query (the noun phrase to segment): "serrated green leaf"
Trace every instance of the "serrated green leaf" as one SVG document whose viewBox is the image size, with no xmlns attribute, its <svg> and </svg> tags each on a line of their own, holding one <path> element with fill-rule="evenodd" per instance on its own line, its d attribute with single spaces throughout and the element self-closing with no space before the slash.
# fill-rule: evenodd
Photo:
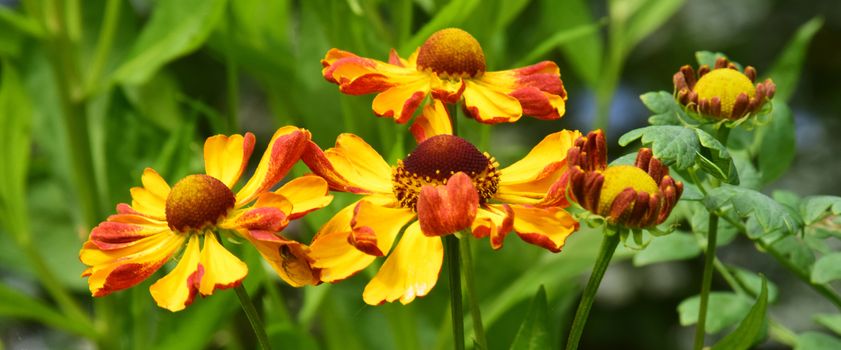
<svg viewBox="0 0 841 350">
<path fill-rule="evenodd" d="M 149 22 L 139 36 L 127 59 L 116 70 L 113 76 L 114 82 L 132 84 L 140 84 L 148 80 L 165 64 L 200 47 L 208 37 L 220 19 L 226 4 L 226 0 L 183 0 L 181 1 L 162 1 L 156 2 L 156 7 Z"/>
<path fill-rule="evenodd" d="M 688 117 L 682 107 L 677 102 L 671 93 L 664 91 L 651 92 L 641 95 L 640 98 L 643 103 L 649 110 L 655 114 L 649 117 L 649 123 L 653 125 L 680 125 L 682 120 L 688 120 Z"/>
<path fill-rule="evenodd" d="M 836 334 L 841 335 L 841 314 L 816 314 L 812 316 L 816 322 L 831 330 Z"/>
<path fill-rule="evenodd" d="M 745 296 L 730 292 L 711 292 L 709 296 L 707 317 L 705 331 L 709 334 L 713 334 L 718 332 L 727 327 L 735 324 L 745 317 L 751 308 L 751 300 Z M 688 326 L 697 323 L 697 319 L 700 300 L 700 296 L 696 295 L 681 302 L 678 307 L 678 311 L 681 325 Z"/>
<path fill-rule="evenodd" d="M 780 231 L 789 234 L 799 232 L 802 226 L 801 220 L 796 213 L 763 194 L 759 192 L 746 188 L 728 185 L 724 185 L 708 192 L 707 198 L 703 202 L 710 211 L 720 211 L 726 206 L 732 206 L 732 211 L 742 219 L 747 219 L 748 237 L 757 238 L 773 232 Z M 752 227 L 756 227 L 762 232 L 753 232 Z"/>
<path fill-rule="evenodd" d="M 841 349 L 841 339 L 826 334 L 815 332 L 805 332 L 798 335 L 794 349 L 795 350 L 834 350 Z"/>
<path fill-rule="evenodd" d="M 770 71 L 769 75 L 773 80 L 777 87 L 775 95 L 775 101 L 788 101 L 795 90 L 800 77 L 800 72 L 810 43 L 813 37 L 822 26 L 824 21 L 822 17 L 814 17 L 803 25 L 802 24 L 786 47 L 777 59 Z"/>
<path fill-rule="evenodd" d="M 758 163 L 763 183 L 767 184 L 778 178 L 788 170 L 794 158 L 796 146 L 795 141 L 795 128 L 793 114 L 789 107 L 784 102 L 778 101 L 774 101 L 774 106 L 769 123 L 765 125 L 760 129 L 761 139 L 761 145 L 759 149 Z"/>
<path fill-rule="evenodd" d="M 699 141 L 702 146 L 710 151 L 710 159 L 699 153 L 699 164 L 713 172 L 709 173 L 730 184 L 738 185 L 739 181 L 735 166 L 731 157 L 726 147 L 713 136 L 701 129 L 695 129 Z"/>
<path fill-rule="evenodd" d="M 749 312 L 734 331 L 726 336 L 712 347 L 712 350 L 744 350 L 749 348 L 757 342 L 762 335 L 765 327 L 766 319 L 766 313 L 768 298 L 768 294 L 765 280 L 763 276 L 761 284 L 761 291 L 755 303 L 751 308 Z"/>
<path fill-rule="evenodd" d="M 541 285 L 531 302 L 525 318 L 512 344 L 510 349 L 515 350 L 529 350 L 546 349 L 550 347 L 549 340 L 548 323 L 548 306 L 545 288 Z"/>
<path fill-rule="evenodd" d="M 834 253 L 823 256 L 814 263 L 811 274 L 811 282 L 820 284 L 827 283 L 836 280 L 841 279 L 841 252 Z"/>
<path fill-rule="evenodd" d="M 800 212 L 806 224 L 812 224 L 821 220 L 828 215 L 841 215 L 841 197 L 835 196 L 812 196 L 802 199 L 800 207 Z"/>
<path fill-rule="evenodd" d="M 697 153 L 700 149 L 700 144 L 696 133 L 691 129 L 680 126 L 666 125 L 662 126 L 650 126 L 632 130 L 620 137 L 619 143 L 622 147 L 639 138 L 644 145 L 651 145 L 653 154 L 657 157 L 665 164 L 669 166 L 673 165 L 678 169 L 685 169 L 695 164 L 696 157 Z"/>
<path fill-rule="evenodd" d="M 653 238 L 647 247 L 635 255 L 633 259 L 633 264 L 638 267 L 661 262 L 688 259 L 699 255 L 702 251 L 697 241 L 691 234 L 680 232 L 674 232 L 664 236 Z"/>
</svg>

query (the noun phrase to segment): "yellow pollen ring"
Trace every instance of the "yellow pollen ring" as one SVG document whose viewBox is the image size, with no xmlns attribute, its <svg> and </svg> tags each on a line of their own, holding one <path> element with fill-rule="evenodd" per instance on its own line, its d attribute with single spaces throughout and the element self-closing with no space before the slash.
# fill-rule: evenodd
<svg viewBox="0 0 841 350">
<path fill-rule="evenodd" d="M 629 187 L 638 192 L 643 192 L 651 194 L 658 192 L 658 187 L 653 178 L 641 169 L 630 165 L 609 166 L 603 173 L 604 179 L 599 199 L 598 210 L 599 214 L 606 215 L 609 211 L 611 206 L 616 197 L 624 190 Z"/>
<path fill-rule="evenodd" d="M 742 93 L 747 94 L 748 99 L 752 99 L 756 93 L 756 89 L 750 79 L 742 73 L 734 69 L 720 68 L 711 71 L 700 78 L 697 82 L 693 89 L 698 94 L 698 98 L 702 100 L 709 100 L 714 97 L 718 97 L 721 103 L 721 112 L 725 115 L 731 115 L 737 97 Z"/>
<path fill-rule="evenodd" d="M 215 224 L 227 214 L 228 210 L 234 207 L 236 199 L 231 190 L 219 180 L 210 176 L 198 174 L 200 175 L 189 175 L 178 182 L 172 189 L 166 201 L 166 216 L 169 227 L 173 230 L 179 232 L 184 232 L 192 230 L 198 230 L 206 226 Z"/>
<path fill-rule="evenodd" d="M 439 180 L 428 176 L 421 176 L 406 169 L 403 163 L 403 160 L 399 160 L 397 166 L 392 168 L 392 173 L 393 193 L 398 202 L 401 207 L 408 208 L 416 210 L 417 201 L 423 186 L 430 185 L 434 186 L 445 185 L 450 176 L 455 175 L 451 170 L 443 180 Z M 474 187 L 478 191 L 480 203 L 485 203 L 491 199 L 493 195 L 497 192 L 501 173 L 497 170 L 498 164 L 494 158 L 485 153 L 484 154 L 488 159 L 488 166 L 478 173 L 474 172 L 464 172 L 470 177 Z M 436 170 L 435 173 L 440 174 L 441 170 Z"/>
</svg>

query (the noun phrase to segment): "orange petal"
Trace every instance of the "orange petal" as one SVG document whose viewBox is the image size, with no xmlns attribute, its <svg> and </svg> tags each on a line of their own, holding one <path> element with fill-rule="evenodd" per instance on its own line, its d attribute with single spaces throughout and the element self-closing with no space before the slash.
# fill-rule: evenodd
<svg viewBox="0 0 841 350">
<path fill-rule="evenodd" d="M 222 135 L 212 136 L 205 141 L 204 148 L 204 155 L 206 174 L 219 180 L 232 189 L 245 169 L 249 158 L 252 154 L 255 143 L 255 138 L 253 134 L 249 132 L 243 136 L 235 134 L 230 136 Z"/>
<path fill-rule="evenodd" d="M 546 120 L 557 119 L 565 114 L 565 102 L 567 98 L 567 94 L 560 77 L 560 73 L 556 63 L 549 61 L 544 61 L 533 65 L 511 70 L 492 72 L 486 72 L 479 80 L 496 87 L 511 96 L 517 99 L 522 107 L 523 114 Z"/>
<path fill-rule="evenodd" d="M 183 244 L 185 238 L 181 235 L 166 230 L 137 240 L 118 248 L 107 250 L 102 250 L 91 241 L 86 242 L 80 252 L 80 260 L 89 267 L 84 274 L 88 277 L 89 288 L 93 296 L 104 296 L 113 292 L 131 287 L 146 279 L 159 269 Z"/>
<path fill-rule="evenodd" d="M 446 185 L 436 186 L 423 186 L 417 204 L 418 217 L 423 234 L 430 236 L 438 236 L 450 234 L 469 227 L 475 218 L 479 202 L 479 196 L 469 176 L 460 171 L 449 178 Z"/>
<path fill-rule="evenodd" d="M 562 248 L 567 238 L 579 228 L 578 222 L 568 213 L 564 210 L 558 207 L 541 208 L 521 205 L 511 205 L 514 212 L 514 229 L 521 238 L 525 241 L 545 248 L 553 252 L 559 252 Z"/>
<path fill-rule="evenodd" d="M 200 259 L 199 240 L 198 235 L 191 235 L 188 243 L 184 251 L 180 260 L 174 269 L 168 274 L 154 283 L 149 289 L 152 296 L 158 306 L 173 312 L 182 310 L 192 303 L 194 297 L 199 288 L 199 284 L 205 272 L 203 267 L 199 264 Z"/>
<path fill-rule="evenodd" d="M 354 207 L 354 214 L 350 224 L 352 228 L 352 232 L 350 238 L 350 243 L 360 250 L 368 254 L 376 256 L 384 256 L 391 248 L 395 239 L 403 227 L 410 221 L 415 218 L 415 214 L 411 209 L 403 208 L 390 208 L 378 205 L 366 200 L 362 200 Z"/>
<path fill-rule="evenodd" d="M 497 86 L 488 83 L 480 79 L 469 79 L 465 81 L 466 86 L 463 94 L 465 107 L 471 117 L 482 123 L 492 124 L 504 122 L 516 122 L 522 115 L 522 109 L 519 102 L 516 98 L 509 96 L 505 90 Z"/>
<path fill-rule="evenodd" d="M 275 232 L 281 231 L 287 226 L 289 221 L 286 213 L 292 211 L 292 203 L 283 196 L 275 193 L 262 193 L 255 204 L 255 205 L 244 210 L 240 210 L 230 216 L 223 222 L 219 226 L 223 228 L 234 230 L 244 229 L 249 230 L 257 230 Z"/>
<path fill-rule="evenodd" d="M 279 182 L 300 158 L 308 143 L 311 136 L 308 131 L 292 126 L 286 126 L 277 130 L 271 140 L 253 176 L 239 191 L 236 196 L 236 207 L 241 207 L 255 199 L 261 193 L 266 191 Z"/>
<path fill-rule="evenodd" d="M 417 108 L 430 91 L 430 79 L 428 74 L 416 72 L 415 73 L 399 77 L 391 77 L 394 86 L 378 94 L 375 98 L 372 105 L 373 110 L 379 117 L 391 117 L 398 123 L 406 123 L 413 115 Z"/>
<path fill-rule="evenodd" d="M 89 241 L 94 244 L 101 250 L 112 250 L 126 247 L 134 244 L 144 238 L 170 230 L 165 222 L 157 221 L 141 215 L 123 214 L 109 216 L 108 221 L 101 223 L 91 231 Z"/>
<path fill-rule="evenodd" d="M 310 246 L 310 257 L 315 260 L 311 266 L 321 269 L 321 280 L 327 282 L 335 282 L 346 278 L 365 268 L 373 262 L 376 257 L 361 252 L 348 242 L 348 238 L 351 232 L 350 224 L 356 204 L 354 203 L 341 210 L 319 230 Z"/>
<path fill-rule="evenodd" d="M 249 240 L 255 246 L 262 256 L 272 267 L 278 275 L 283 280 L 293 287 L 298 287 L 306 285 L 315 285 L 320 283 L 318 270 L 312 267 L 313 260 L 309 256 L 309 249 L 305 245 L 268 232 L 260 232 L 260 234 L 254 234 L 258 232 L 251 232 Z"/>
<path fill-rule="evenodd" d="M 217 289 L 226 289 L 239 285 L 249 272 L 246 264 L 223 247 L 217 240 L 214 234 L 204 234 L 204 246 L 201 251 L 199 266 L 203 269 L 204 273 L 201 277 L 199 288 L 199 293 L 203 296 L 211 295 Z"/>
<path fill-rule="evenodd" d="M 482 207 L 477 211 L 477 215 L 472 225 L 471 230 L 474 236 L 478 238 L 489 237 L 491 247 L 496 250 L 502 247 L 505 237 L 513 228 L 514 213 L 510 206 L 506 204 L 500 205 L 490 205 Z"/>
<path fill-rule="evenodd" d="M 309 175 L 293 179 L 274 192 L 286 198 L 293 206 L 292 210 L 288 214 L 290 220 L 299 218 L 312 211 L 323 208 L 331 203 L 333 197 L 329 192 L 328 184 L 324 179 L 318 176 Z"/>
<path fill-rule="evenodd" d="M 568 150 L 581 135 L 578 131 L 563 130 L 549 135 L 548 135 L 529 152 L 524 158 L 509 166 L 500 170 L 500 186 L 519 184 L 535 181 L 552 174 L 565 164 L 566 155 Z"/>
<path fill-rule="evenodd" d="M 407 228 L 396 248 L 387 259 L 375 276 L 368 284 L 363 293 L 363 298 L 366 303 L 372 305 L 378 305 L 385 302 L 391 302 L 399 299 L 402 304 L 408 304 L 416 298 L 424 296 L 436 285 L 443 260 L 443 245 L 440 237 L 427 237 L 421 233 L 420 224 L 414 223 Z"/>
<path fill-rule="evenodd" d="M 419 143 L 432 136 L 444 134 L 452 134 L 452 125 L 449 113 L 443 103 L 436 99 L 434 99 L 424 107 L 421 115 L 417 117 L 410 127 L 410 131 L 413 135 L 418 143 Z"/>
</svg>

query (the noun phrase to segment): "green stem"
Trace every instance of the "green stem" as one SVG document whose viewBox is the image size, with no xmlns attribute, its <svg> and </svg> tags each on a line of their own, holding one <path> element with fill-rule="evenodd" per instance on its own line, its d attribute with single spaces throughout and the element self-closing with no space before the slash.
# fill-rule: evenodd
<svg viewBox="0 0 841 350">
<path fill-rule="evenodd" d="M 107 63 L 110 52 L 113 45 L 119 18 L 122 0 L 107 0 L 105 7 L 105 16 L 98 36 L 97 45 L 93 60 L 91 65 L 91 69 L 85 87 L 86 95 L 91 95 L 96 88 L 96 84 L 100 81 L 100 77 Z"/>
<path fill-rule="evenodd" d="M 460 275 L 460 259 L 458 238 L 453 234 L 444 237 L 444 242 L 445 254 L 448 264 L 448 272 L 450 288 L 451 309 L 453 336 L 456 350 L 463 350 L 465 346 L 464 337 L 462 298 Z"/>
<path fill-rule="evenodd" d="M 581 337 L 598 288 L 620 240 L 620 232 L 614 232 L 610 234 L 605 232 L 599 253 L 594 265 L 591 275 L 585 288 L 573 321 L 566 347 L 567 350 L 573 350 L 577 349 Z"/>
<path fill-rule="evenodd" d="M 700 302 L 697 321 L 694 345 L 694 350 L 699 350 L 703 348 L 704 342 L 706 317 L 707 315 L 707 308 L 712 279 L 713 265 L 715 258 L 715 253 L 717 237 L 718 221 L 718 217 L 713 213 L 709 213 L 709 219 L 707 245 L 702 283 L 702 288 L 700 296 Z"/>
<path fill-rule="evenodd" d="M 242 307 L 256 336 L 261 348 L 265 350 L 271 349 L 269 341 L 261 320 L 255 307 L 242 284 L 238 284 L 234 289 Z"/>
<path fill-rule="evenodd" d="M 473 322 L 474 338 L 480 349 L 488 349 L 487 342 L 483 325 L 479 303 L 475 290 L 475 283 L 471 249 L 469 233 L 466 229 L 461 240 L 459 240 L 462 257 L 463 268 L 462 273 L 463 277 L 472 320 Z"/>
</svg>

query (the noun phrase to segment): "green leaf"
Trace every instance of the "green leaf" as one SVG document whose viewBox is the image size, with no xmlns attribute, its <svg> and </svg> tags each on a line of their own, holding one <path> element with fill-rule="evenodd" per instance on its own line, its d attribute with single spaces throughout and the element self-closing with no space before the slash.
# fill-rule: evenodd
<svg viewBox="0 0 841 350">
<path fill-rule="evenodd" d="M 841 340 L 835 337 L 826 334 L 815 332 L 805 332 L 798 335 L 794 349 L 795 350 L 834 350 L 841 349 Z"/>
<path fill-rule="evenodd" d="M 545 288 L 541 284 L 530 305 L 525 318 L 511 346 L 511 350 L 529 350 L 546 349 L 550 348 L 548 325 L 548 306 Z"/>
<path fill-rule="evenodd" d="M 790 235 L 773 243 L 772 247 L 804 274 L 808 274 L 811 270 L 812 266 L 815 261 L 815 256 L 811 249 L 796 235 Z"/>
<path fill-rule="evenodd" d="M 181 1 L 158 1 L 150 20 L 139 36 L 127 59 L 116 70 L 113 77 L 115 82 L 126 84 L 140 84 L 147 81 L 164 65 L 199 48 L 208 37 L 222 16 L 226 0 L 183 0 Z"/>
<path fill-rule="evenodd" d="M 696 133 L 691 129 L 680 126 L 666 125 L 662 126 L 650 126 L 632 130 L 620 137 L 619 143 L 622 147 L 637 139 L 641 139 L 642 143 L 646 145 L 652 145 L 652 150 L 655 156 L 659 158 L 665 164 L 669 166 L 673 165 L 678 169 L 685 169 L 695 164 L 696 154 L 700 149 L 699 141 Z"/>
<path fill-rule="evenodd" d="M 701 145 L 709 150 L 710 159 L 699 153 L 699 164 L 710 174 L 728 183 L 737 185 L 739 182 L 738 175 L 733 161 L 726 147 L 713 136 L 699 128 L 695 130 Z"/>
<path fill-rule="evenodd" d="M 705 330 L 709 334 L 713 334 L 718 332 L 727 327 L 735 324 L 745 317 L 751 308 L 751 300 L 745 296 L 730 292 L 712 292 L 709 294 L 708 311 Z M 697 319 L 700 300 L 700 296 L 696 295 L 685 300 L 679 304 L 678 311 L 681 325 L 688 326 L 697 323 Z"/>
<path fill-rule="evenodd" d="M 695 54 L 699 67 L 705 65 L 709 66 L 710 68 L 714 67 L 715 63 L 718 58 L 722 57 L 727 58 L 727 56 L 721 52 L 699 51 L 695 53 Z"/>
<path fill-rule="evenodd" d="M 597 85 L 601 72 L 602 60 L 604 49 L 603 40 L 598 30 L 592 32 L 588 32 L 582 36 L 561 45 L 561 49 L 571 68 L 588 86 L 593 87 Z M 593 25 L 598 22 L 593 16 L 588 2 L 581 0 L 542 0 L 540 4 L 542 23 L 546 24 L 548 33 L 559 33 L 576 28 Z"/>
<path fill-rule="evenodd" d="M 841 215 L 841 197 L 835 196 L 811 196 L 803 199 L 800 208 L 800 212 L 806 224 L 812 224 L 824 219 L 827 215 Z"/>
<path fill-rule="evenodd" d="M 814 17 L 800 27 L 777 59 L 770 71 L 769 75 L 773 80 L 777 87 L 774 100 L 787 102 L 795 90 L 800 77 L 800 72 L 810 43 L 813 37 L 822 26 L 824 21 L 822 17 Z"/>
<path fill-rule="evenodd" d="M 811 274 L 811 282 L 820 284 L 827 283 L 836 280 L 841 279 L 841 251 L 823 256 L 814 263 Z"/>
<path fill-rule="evenodd" d="M 0 157 L 2 161 L 0 165 L 0 227 L 4 227 L 14 238 L 18 243 L 28 239 L 29 227 L 26 203 L 26 177 L 29 167 L 31 128 L 33 113 L 31 101 L 22 84 L 21 78 L 16 68 L 7 62 L 3 60 L 0 81 Z"/>
<path fill-rule="evenodd" d="M 730 267 L 729 269 L 734 272 L 739 279 L 744 285 L 744 286 L 751 295 L 760 295 L 762 290 L 763 285 L 767 285 L 768 302 L 773 303 L 777 300 L 778 294 L 778 288 L 773 282 L 769 281 L 762 276 L 752 271 L 734 267 Z"/>
<path fill-rule="evenodd" d="M 725 206 L 732 206 L 732 212 L 743 219 L 747 219 L 748 236 L 753 239 L 774 232 L 780 231 L 786 234 L 792 234 L 800 231 L 802 226 L 799 216 L 791 210 L 759 192 L 746 188 L 728 185 L 724 185 L 708 192 L 707 198 L 703 201 L 709 211 L 726 211 Z M 758 230 L 762 232 L 754 232 Z"/>
<path fill-rule="evenodd" d="M 764 277 L 763 276 L 762 281 L 761 291 L 750 311 L 733 332 L 729 334 L 713 346 L 711 350 L 744 350 L 749 348 L 757 342 L 762 337 L 766 322 L 766 313 L 768 298 L 768 294 Z"/>
<path fill-rule="evenodd" d="M 67 318 L 60 313 L 56 312 L 54 307 L 48 306 L 39 301 L 27 295 L 10 288 L 5 285 L 0 283 L 0 312 L 0 316 L 3 316 L 40 322 L 46 325 L 91 338 L 95 338 L 97 334 L 96 330 L 87 327 L 83 324 Z"/>
<path fill-rule="evenodd" d="M 677 231 L 664 236 L 653 238 L 646 248 L 635 255 L 633 259 L 633 264 L 638 267 L 655 263 L 678 260 L 689 259 L 699 255 L 701 253 L 701 249 L 696 239 L 690 234 Z"/>
<path fill-rule="evenodd" d="M 779 101 L 774 101 L 774 105 L 769 124 L 765 125 L 760 129 L 761 139 L 761 145 L 759 150 L 758 163 L 763 183 L 768 183 L 780 177 L 789 167 L 794 158 L 796 146 L 795 143 L 795 129 L 794 120 L 792 112 L 786 103 Z"/>
<path fill-rule="evenodd" d="M 639 96 L 642 102 L 649 110 L 655 114 L 649 117 L 649 123 L 653 125 L 680 125 L 682 120 L 688 120 L 688 117 L 682 107 L 677 102 L 671 93 L 664 91 L 649 92 Z"/>
<path fill-rule="evenodd" d="M 621 44 L 623 56 L 641 41 L 664 23 L 684 4 L 685 0 L 646 0 L 632 1 L 614 0 L 609 2 L 609 11 L 612 19 L 619 24 L 617 29 L 621 34 Z"/>
<path fill-rule="evenodd" d="M 812 316 L 816 322 L 831 330 L 836 334 L 841 335 L 841 314 L 816 314 Z"/>
</svg>

